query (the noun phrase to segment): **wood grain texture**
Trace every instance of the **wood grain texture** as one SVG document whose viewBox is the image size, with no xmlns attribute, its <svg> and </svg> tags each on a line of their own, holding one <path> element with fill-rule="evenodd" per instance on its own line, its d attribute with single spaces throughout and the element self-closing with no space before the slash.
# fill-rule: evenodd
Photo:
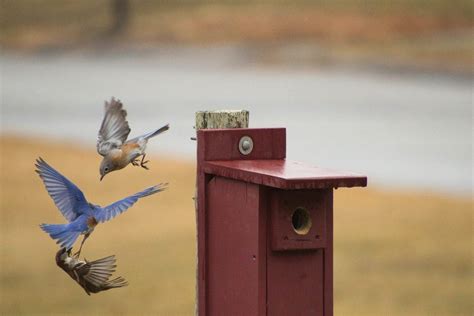
<svg viewBox="0 0 474 316">
<path fill-rule="evenodd" d="M 266 212 L 260 212 L 260 193 L 261 187 L 257 185 L 220 177 L 215 177 L 208 183 L 207 202 L 207 227 L 206 232 L 208 240 L 206 262 L 207 294 L 207 315 L 265 315 L 265 266 L 266 262 L 265 253 L 265 228 L 266 230 L 265 219 Z"/>
<path fill-rule="evenodd" d="M 283 128 L 272 128 L 242 129 L 239 128 L 235 129 L 199 130 L 197 133 L 199 143 L 204 145 L 203 152 L 205 161 L 224 160 L 231 160 L 235 161 L 246 160 L 269 159 L 281 159 L 285 158 L 286 152 L 286 130 Z M 241 154 L 239 150 L 239 141 L 244 136 L 249 136 L 253 141 L 253 150 L 247 155 Z"/>
<path fill-rule="evenodd" d="M 205 174 L 202 166 L 205 159 L 205 154 L 206 142 L 202 139 L 197 138 L 197 166 L 196 189 L 195 198 L 197 246 L 196 301 L 195 314 L 200 315 L 207 315 L 207 272 L 206 268 L 207 264 L 207 260 L 206 256 L 207 250 L 207 242 L 206 220 L 207 216 L 206 211 L 206 199 L 207 185 L 213 176 Z M 219 128 L 247 128 L 249 123 L 249 112 L 245 110 L 230 111 L 226 110 L 220 111 L 204 111 L 196 112 L 195 117 L 195 128 L 198 134 L 200 130 Z"/>
<path fill-rule="evenodd" d="M 199 315 L 333 315 L 333 208 L 333 188 L 342 187 L 367 186 L 367 177 L 353 173 L 330 170 L 286 160 L 286 130 L 282 128 L 253 129 L 238 128 L 232 129 L 197 130 L 198 151 L 198 300 Z M 295 209 L 304 209 L 313 224 L 304 234 L 294 229 L 293 214 Z M 249 136 L 255 145 L 248 155 L 241 154 L 238 147 L 239 141 L 243 136 Z"/>
<path fill-rule="evenodd" d="M 211 129 L 234 128 L 248 128 L 249 124 L 249 111 L 245 110 L 222 110 L 218 111 L 202 111 L 196 112 L 195 118 L 196 124 L 195 126 L 196 130 L 205 129 Z"/>
<path fill-rule="evenodd" d="M 346 187 L 365 187 L 367 184 L 367 177 L 355 173 L 338 171 L 316 167 L 302 163 L 283 159 L 269 159 L 267 160 L 236 160 L 214 161 L 207 161 L 203 166 L 206 173 L 222 176 L 271 187 L 285 189 L 316 189 Z"/>
<path fill-rule="evenodd" d="M 271 250 L 276 251 L 315 249 L 326 248 L 326 219 L 328 190 L 290 190 L 270 189 L 270 195 L 271 207 L 267 210 L 271 215 L 270 228 L 271 226 Z M 293 214 L 297 208 L 303 208 L 308 211 L 311 224 L 308 232 L 302 235 L 295 232 L 292 222 L 292 218 Z"/>
</svg>

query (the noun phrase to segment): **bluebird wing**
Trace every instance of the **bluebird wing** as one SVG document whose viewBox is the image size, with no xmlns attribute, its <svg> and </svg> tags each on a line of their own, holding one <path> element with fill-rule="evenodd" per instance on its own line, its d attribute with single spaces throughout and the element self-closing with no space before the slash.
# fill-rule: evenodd
<svg viewBox="0 0 474 316">
<path fill-rule="evenodd" d="M 124 110 L 121 102 L 112 98 L 110 102 L 105 102 L 105 113 L 98 135 L 97 150 L 100 155 L 105 156 L 111 150 L 115 148 L 119 148 L 126 140 L 130 132 L 130 128 L 126 119 L 127 112 Z"/>
<path fill-rule="evenodd" d="M 94 216 L 98 222 L 104 222 L 109 220 L 124 212 L 129 208 L 141 198 L 160 192 L 166 189 L 167 184 L 158 184 L 160 185 L 153 186 L 135 194 L 125 198 L 105 207 L 97 210 Z"/>
<path fill-rule="evenodd" d="M 44 182 L 46 189 L 56 205 L 66 219 L 70 222 L 77 218 L 82 205 L 87 205 L 87 202 L 81 190 L 74 184 L 49 165 L 41 158 L 36 160 L 36 171 Z"/>
</svg>

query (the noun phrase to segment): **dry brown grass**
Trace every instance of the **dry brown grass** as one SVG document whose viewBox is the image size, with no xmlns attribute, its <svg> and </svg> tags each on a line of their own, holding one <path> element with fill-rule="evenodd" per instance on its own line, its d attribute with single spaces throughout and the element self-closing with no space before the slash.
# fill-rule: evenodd
<svg viewBox="0 0 474 316">
<path fill-rule="evenodd" d="M 67 314 L 119 314 L 192 315 L 194 310 L 195 236 L 194 206 L 191 198 L 194 190 L 194 166 L 191 161 L 152 156 L 150 172 L 129 167 L 120 172 L 110 174 L 101 184 L 98 180 L 98 166 L 100 159 L 92 148 L 79 148 L 64 144 L 2 136 L 1 141 L 1 276 L 1 315 Z M 385 192 L 369 189 L 339 189 L 335 195 L 335 311 L 337 315 L 467 315 L 472 311 L 472 200 L 437 196 L 432 194 Z M 41 223 L 58 223 L 64 221 L 44 189 L 41 181 L 34 172 L 34 159 L 40 155 L 82 188 L 89 200 L 103 205 L 155 183 L 167 180 L 171 184 L 169 190 L 138 202 L 131 210 L 108 223 L 99 225 L 84 247 L 83 255 L 92 259 L 115 253 L 118 260 L 118 274 L 124 276 L 130 283 L 130 287 L 110 291 L 89 297 L 60 270 L 54 265 L 54 256 L 57 246 L 37 225 Z"/>
<path fill-rule="evenodd" d="M 464 72 L 471 72 L 473 45 L 472 29 L 473 25 L 472 2 L 468 0 L 381 0 L 375 1 L 353 0 L 336 1 L 278 0 L 248 1 L 162 1 L 132 0 L 130 24 L 120 36 L 112 38 L 108 37 L 112 23 L 111 1 L 101 0 L 66 1 L 52 0 L 8 0 L 2 2 L 0 13 L 0 44 L 4 49 L 26 52 L 87 49 L 116 50 L 125 47 L 151 47 L 158 44 L 199 44 L 244 43 L 244 47 L 274 45 L 281 47 L 295 42 L 319 46 L 316 51 L 309 51 L 313 58 L 304 62 L 311 64 L 323 62 L 328 58 L 338 61 L 366 62 L 370 60 L 385 64 L 397 64 L 414 67 L 457 70 Z M 300 56 L 296 55 L 291 61 L 300 63 Z M 321 51 L 325 52 L 324 56 L 318 57 Z M 265 57 L 264 61 L 272 57 Z"/>
</svg>

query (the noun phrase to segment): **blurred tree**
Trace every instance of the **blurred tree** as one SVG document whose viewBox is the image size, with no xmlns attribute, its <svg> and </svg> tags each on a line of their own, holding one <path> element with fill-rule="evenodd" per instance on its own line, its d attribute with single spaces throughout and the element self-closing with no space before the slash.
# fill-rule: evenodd
<svg viewBox="0 0 474 316">
<path fill-rule="evenodd" d="M 123 32 L 127 26 L 129 22 L 130 18 L 130 4 L 129 0 L 112 0 L 111 5 L 111 9 L 113 16 L 113 23 L 109 33 L 111 36 L 115 36 Z"/>
</svg>

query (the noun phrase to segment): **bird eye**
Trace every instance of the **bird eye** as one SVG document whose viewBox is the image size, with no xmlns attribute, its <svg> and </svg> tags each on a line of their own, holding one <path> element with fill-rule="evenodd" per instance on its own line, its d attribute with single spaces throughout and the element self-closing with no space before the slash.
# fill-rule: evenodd
<svg viewBox="0 0 474 316">
<path fill-rule="evenodd" d="M 106 167 L 104 170 L 106 171 L 104 172 L 108 172 L 109 168 Z"/>
</svg>

